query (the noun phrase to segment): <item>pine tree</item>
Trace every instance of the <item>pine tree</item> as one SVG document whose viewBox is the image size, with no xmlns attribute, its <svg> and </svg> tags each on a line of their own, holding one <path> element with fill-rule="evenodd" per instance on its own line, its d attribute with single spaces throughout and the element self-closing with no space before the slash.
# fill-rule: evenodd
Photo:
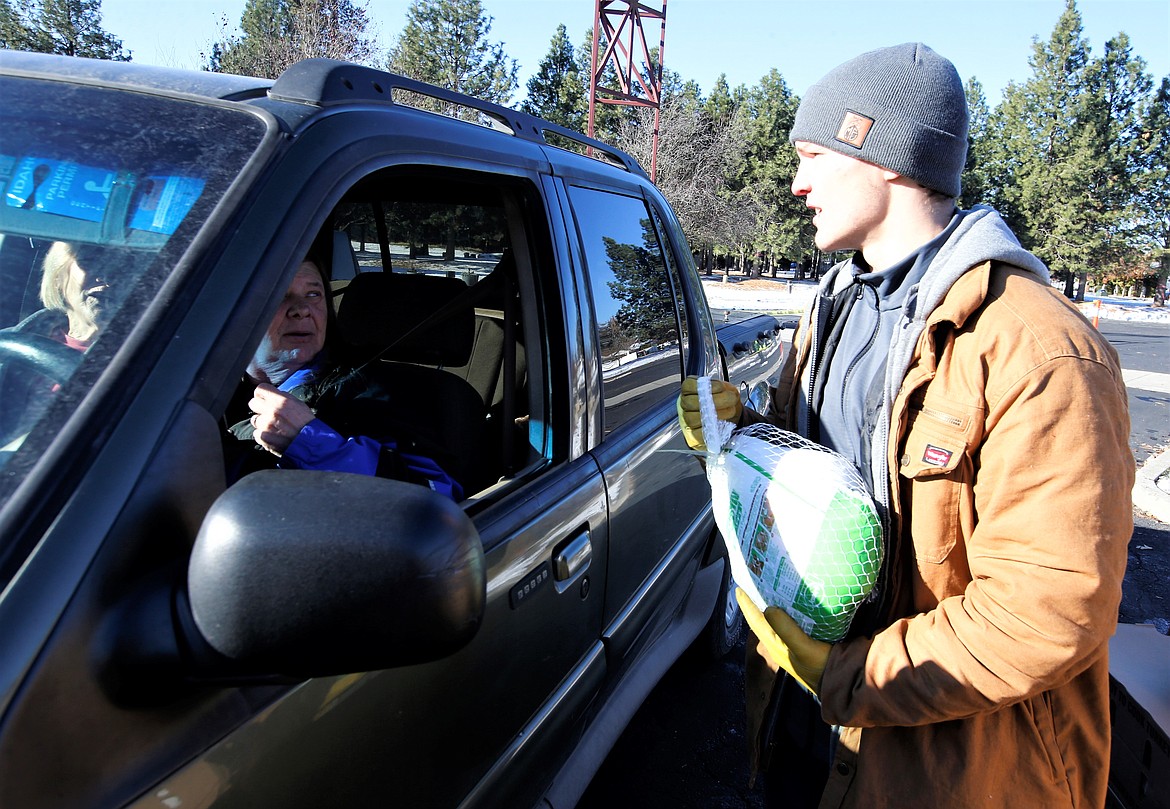
<svg viewBox="0 0 1170 809">
<path fill-rule="evenodd" d="M 1114 274 L 1130 250 L 1127 233 L 1134 218 L 1134 162 L 1139 140 L 1139 110 L 1147 97 L 1151 81 L 1144 71 L 1144 62 L 1134 56 L 1124 33 L 1109 41 L 1103 57 L 1092 60 L 1074 0 L 1069 1 L 1047 42 L 1033 41 L 1032 76 L 1022 85 L 1009 85 L 1002 103 L 991 118 L 994 145 L 987 150 L 998 177 L 1005 179 L 999 201 L 1024 244 L 1046 262 L 1055 277 L 1065 281 L 1065 295 L 1082 299 L 1087 279 Z"/>
<path fill-rule="evenodd" d="M 493 18 L 485 15 L 480 0 L 413 0 L 407 12 L 407 23 L 389 57 L 389 69 L 394 72 L 485 100 L 507 105 L 518 85 L 516 61 L 506 56 L 502 43 L 488 42 Z"/>
<path fill-rule="evenodd" d="M 1009 85 L 998 121 L 1003 127 L 998 162 L 1012 180 L 1004 195 L 1021 221 L 1015 224 L 1023 242 L 1048 264 L 1055 277 L 1066 279 L 1066 294 L 1072 297 L 1074 275 L 1086 266 L 1096 233 L 1086 220 L 1089 189 L 1082 180 L 1101 171 L 1101 158 L 1094 150 L 1096 135 L 1082 126 L 1088 49 L 1075 0 L 1069 0 L 1047 43 L 1033 40 L 1032 75 L 1023 85 Z"/>
<path fill-rule="evenodd" d="M 594 106 L 593 137 L 608 143 L 617 143 L 624 122 L 636 116 L 636 108 L 598 102 Z M 585 38 L 578 52 L 578 64 L 582 66 L 582 73 L 586 96 L 586 109 L 588 110 L 592 65 L 592 49 L 594 34 L 592 27 L 585 31 Z M 598 80 L 598 85 L 612 88 L 618 86 L 618 80 L 612 62 L 606 62 L 601 68 L 601 75 Z"/>
<path fill-rule="evenodd" d="M 588 89 L 564 24 L 559 24 L 551 41 L 549 50 L 539 63 L 537 71 L 527 83 L 527 97 L 520 107 L 524 111 L 577 131 L 584 131 L 587 125 L 588 103 L 587 95 Z"/>
<path fill-rule="evenodd" d="M 742 264 L 749 249 L 763 254 L 770 264 L 782 258 L 811 257 L 812 226 L 803 203 L 790 192 L 797 165 L 796 153 L 787 140 L 793 124 L 798 101 L 779 72 L 773 69 L 754 87 L 749 90 L 744 109 L 749 118 L 747 142 L 738 174 L 738 185 L 750 193 L 761 213 L 752 242 L 736 245 Z"/>
<path fill-rule="evenodd" d="M 1170 273 L 1170 77 L 1164 77 L 1156 91 L 1152 95 L 1143 113 L 1135 154 L 1134 172 L 1135 192 L 1133 241 L 1135 248 L 1136 260 L 1148 270 L 1146 282 L 1155 289 L 1155 300 L 1161 305 L 1165 305 L 1167 283 Z"/>
<path fill-rule="evenodd" d="M 15 5 L 9 0 L 0 0 L 0 49 L 38 51 L 34 30 L 25 22 L 32 17 L 31 8 L 31 0 L 17 0 L 21 5 Z"/>
<path fill-rule="evenodd" d="M 17 6 L 8 0 L 0 0 L 0 46 L 37 52 L 120 61 L 130 61 L 132 55 L 123 48 L 121 41 L 101 27 L 101 0 L 20 0 Z"/>
<path fill-rule="evenodd" d="M 989 128 L 990 113 L 983 88 L 979 81 L 973 77 L 965 85 L 965 92 L 969 113 L 969 148 L 961 182 L 962 188 L 961 203 L 966 209 L 977 203 L 993 204 L 992 196 L 997 185 L 991 175 L 991 166 Z"/>
<path fill-rule="evenodd" d="M 715 85 L 704 103 L 705 112 L 713 121 L 726 123 L 732 120 L 745 92 L 743 88 L 736 88 L 739 98 L 733 97 L 727 81 L 726 74 L 720 74 L 716 80 Z"/>
<path fill-rule="evenodd" d="M 275 79 L 289 66 L 302 59 L 318 57 L 368 64 L 375 60 L 375 41 L 366 34 L 368 20 L 365 10 L 350 0 L 247 0 L 240 22 L 241 36 L 227 36 L 215 44 L 207 58 L 207 70 Z"/>
<path fill-rule="evenodd" d="M 1091 269 L 1096 273 L 1125 270 L 1133 253 L 1132 226 L 1138 213 L 1135 208 L 1141 165 L 1143 112 L 1152 88 L 1152 79 L 1145 71 L 1145 61 L 1134 56 L 1128 37 L 1121 33 L 1106 43 L 1104 57 L 1091 61 L 1086 71 L 1086 95 L 1081 116 L 1085 131 L 1093 136 L 1093 148 L 1097 151 L 1099 168 L 1096 175 L 1083 178 L 1089 185 L 1087 222 L 1098 232 L 1088 251 L 1089 267 L 1082 270 L 1085 274 Z M 1137 278 L 1145 274 L 1131 267 L 1129 274 Z M 1083 278 L 1079 290 L 1083 294 Z"/>
</svg>

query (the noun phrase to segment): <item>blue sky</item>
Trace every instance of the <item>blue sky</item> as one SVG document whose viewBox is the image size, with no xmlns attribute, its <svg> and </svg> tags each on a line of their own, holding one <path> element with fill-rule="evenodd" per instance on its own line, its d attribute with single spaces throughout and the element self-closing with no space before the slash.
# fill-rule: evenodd
<svg viewBox="0 0 1170 809">
<path fill-rule="evenodd" d="M 722 72 L 731 86 L 753 86 L 774 67 L 798 95 L 832 67 L 865 50 L 908 41 L 922 41 L 953 61 L 964 80 L 976 76 L 993 106 L 1009 81 L 1024 82 L 1029 76 L 1032 37 L 1047 40 L 1066 4 L 1059 0 L 667 0 L 665 64 L 708 93 Z M 235 32 L 245 0 L 102 0 L 103 25 L 131 50 L 135 61 L 174 67 L 199 67 L 200 57 L 221 34 L 221 19 Z M 503 42 L 506 53 L 519 62 L 518 100 L 545 53 L 558 23 L 564 23 L 574 44 L 580 43 L 593 21 L 594 0 L 482 0 L 486 13 L 494 18 L 490 40 Z M 1105 42 L 1122 30 L 1129 35 L 1135 53 L 1145 59 L 1156 80 L 1170 74 L 1170 3 L 1165 0 L 1080 0 L 1077 4 L 1093 57 L 1102 55 Z M 409 0 L 370 0 L 366 6 L 373 32 L 384 50 L 392 44 L 405 23 Z M 649 42 L 658 42 L 657 26 L 646 31 Z"/>
</svg>

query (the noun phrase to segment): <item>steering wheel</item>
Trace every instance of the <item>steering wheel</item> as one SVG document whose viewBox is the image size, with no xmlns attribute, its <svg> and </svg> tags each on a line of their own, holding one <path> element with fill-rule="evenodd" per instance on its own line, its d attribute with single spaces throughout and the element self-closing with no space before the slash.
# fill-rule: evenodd
<svg viewBox="0 0 1170 809">
<path fill-rule="evenodd" d="M 63 384 L 68 381 L 83 357 L 83 353 L 66 345 L 39 334 L 24 332 L 0 331 L 0 365 L 13 361 L 55 382 Z"/>
</svg>

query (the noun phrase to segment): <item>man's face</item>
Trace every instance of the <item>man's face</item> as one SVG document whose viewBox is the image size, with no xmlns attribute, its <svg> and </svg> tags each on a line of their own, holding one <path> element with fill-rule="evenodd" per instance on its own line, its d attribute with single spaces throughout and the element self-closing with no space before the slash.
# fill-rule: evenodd
<svg viewBox="0 0 1170 809">
<path fill-rule="evenodd" d="M 254 362 L 271 379 L 280 376 L 284 377 L 312 361 L 324 346 L 327 320 L 327 300 L 321 276 L 313 263 L 306 261 L 301 264 L 276 313 L 256 353 Z"/>
<path fill-rule="evenodd" d="M 839 250 L 864 250 L 867 245 L 875 242 L 890 226 L 886 220 L 889 207 L 889 177 L 896 175 L 883 168 L 842 154 L 813 143 L 799 141 L 795 144 L 799 159 L 799 166 L 792 183 L 792 194 L 805 197 L 806 204 L 814 213 L 813 223 L 816 230 L 815 244 L 824 252 Z"/>
</svg>

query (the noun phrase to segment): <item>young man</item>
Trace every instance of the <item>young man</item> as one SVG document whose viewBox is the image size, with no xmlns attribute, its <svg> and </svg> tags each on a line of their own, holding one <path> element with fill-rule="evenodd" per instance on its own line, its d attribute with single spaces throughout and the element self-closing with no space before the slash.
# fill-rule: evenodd
<svg viewBox="0 0 1170 809">
<path fill-rule="evenodd" d="M 879 584 L 857 615 L 846 639 L 831 646 L 809 638 L 776 607 L 763 614 L 740 599 L 760 645 L 749 649 L 748 706 L 754 765 L 767 770 L 769 800 L 778 806 L 867 807 L 1101 807 L 1105 800 L 1109 758 L 1108 641 L 1114 630 L 1132 523 L 1133 458 L 1128 448 L 1127 398 L 1115 350 L 1050 286 L 1046 267 L 1023 248 L 993 209 L 955 210 L 967 148 L 967 112 L 962 84 L 953 64 L 919 43 L 866 52 L 826 74 L 802 99 L 790 137 L 801 160 L 791 188 L 813 211 L 819 249 L 857 251 L 823 277 L 818 297 L 799 327 L 772 397 L 770 421 L 814 439 L 855 461 L 883 512 L 886 552 Z M 719 416 L 743 425 L 763 419 L 741 405 L 733 387 L 715 384 Z M 693 380 L 685 381 L 679 403 L 680 420 L 691 445 L 702 445 Z M 815 701 L 790 676 L 807 685 Z"/>
</svg>

